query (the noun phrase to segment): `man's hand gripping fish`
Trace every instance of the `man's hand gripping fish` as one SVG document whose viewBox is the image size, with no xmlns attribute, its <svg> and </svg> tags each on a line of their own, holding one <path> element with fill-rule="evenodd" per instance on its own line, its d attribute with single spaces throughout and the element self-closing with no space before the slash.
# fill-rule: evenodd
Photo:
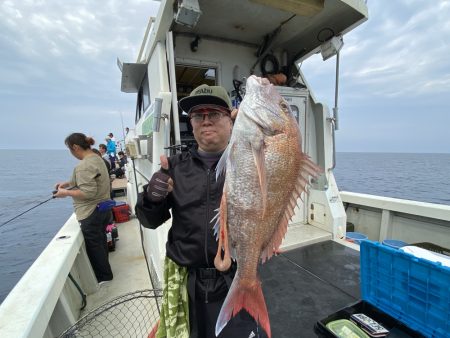
<svg viewBox="0 0 450 338">
<path fill-rule="evenodd" d="M 250 76 L 247 81 L 245 97 L 240 106 L 238 115 L 234 125 L 231 140 L 218 165 L 218 175 L 226 168 L 226 178 L 216 228 L 218 232 L 219 248 L 214 262 L 217 269 L 223 271 L 227 270 L 231 264 L 231 257 L 237 261 L 237 271 L 216 323 L 216 337 L 221 332 L 231 318 L 244 308 L 260 324 L 270 338 L 271 334 L 268 314 L 257 270 L 259 261 L 264 262 L 277 251 L 287 230 L 288 223 L 292 217 L 299 197 L 309 184 L 309 176 L 316 177 L 322 170 L 316 165 L 302 152 L 300 131 L 297 123 L 291 112 L 290 107 L 267 79 Z"/>
</svg>

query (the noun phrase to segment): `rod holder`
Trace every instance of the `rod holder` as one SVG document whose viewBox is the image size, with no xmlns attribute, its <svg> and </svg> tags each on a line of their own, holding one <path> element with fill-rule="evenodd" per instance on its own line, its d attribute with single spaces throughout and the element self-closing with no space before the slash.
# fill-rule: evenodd
<svg viewBox="0 0 450 338">
<path fill-rule="evenodd" d="M 154 121 L 153 122 L 153 132 L 159 132 L 160 130 L 160 124 L 162 116 L 161 117 L 162 106 L 162 102 L 163 102 L 162 98 L 155 98 L 153 114 Z"/>
</svg>

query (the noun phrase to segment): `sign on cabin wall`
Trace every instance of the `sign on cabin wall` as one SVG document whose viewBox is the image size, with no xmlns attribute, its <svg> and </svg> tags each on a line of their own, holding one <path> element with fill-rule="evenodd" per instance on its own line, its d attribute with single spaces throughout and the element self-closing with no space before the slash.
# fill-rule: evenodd
<svg viewBox="0 0 450 338">
<path fill-rule="evenodd" d="M 145 119 L 142 124 L 142 135 L 145 135 L 150 136 L 153 132 L 153 127 L 154 119 L 153 114 L 149 114 L 149 115 L 145 117 Z"/>
</svg>

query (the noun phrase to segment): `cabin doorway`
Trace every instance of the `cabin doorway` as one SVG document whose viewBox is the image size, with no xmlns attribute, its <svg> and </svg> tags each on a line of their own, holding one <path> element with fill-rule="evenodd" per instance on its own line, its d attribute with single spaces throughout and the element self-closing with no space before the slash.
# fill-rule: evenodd
<svg viewBox="0 0 450 338">
<path fill-rule="evenodd" d="M 202 84 L 206 84 L 212 86 L 217 85 L 217 69 L 214 67 L 177 64 L 175 67 L 176 73 L 177 90 L 177 94 L 178 100 L 189 95 L 192 90 Z"/>
<path fill-rule="evenodd" d="M 176 64 L 175 66 L 177 89 L 177 97 L 178 101 L 190 94 L 192 90 L 201 85 L 206 84 L 212 86 L 217 85 L 217 67 L 204 66 L 180 64 Z M 193 135 L 191 125 L 188 117 L 187 112 L 179 111 L 180 142 L 183 147 L 182 149 L 187 149 L 193 146 L 196 142 Z"/>
</svg>

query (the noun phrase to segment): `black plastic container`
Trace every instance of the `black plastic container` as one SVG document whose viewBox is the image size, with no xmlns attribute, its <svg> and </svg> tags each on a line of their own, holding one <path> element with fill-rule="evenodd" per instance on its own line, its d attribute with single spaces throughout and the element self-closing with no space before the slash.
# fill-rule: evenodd
<svg viewBox="0 0 450 338">
<path fill-rule="evenodd" d="M 316 323 L 315 332 L 322 337 L 337 337 L 325 326 L 330 322 L 341 319 L 349 320 L 351 315 L 355 313 L 363 313 L 379 323 L 392 332 L 385 337 L 417 337 L 450 338 L 450 268 L 439 263 L 430 261 L 378 243 L 366 240 L 361 242 L 360 251 L 360 258 L 361 296 L 362 300 L 339 311 Z"/>
<path fill-rule="evenodd" d="M 314 330 L 318 337 L 325 338 L 336 338 L 337 336 L 326 327 L 327 324 L 333 321 L 341 319 L 346 319 L 350 320 L 350 315 L 357 313 L 364 313 L 391 332 L 385 337 L 390 338 L 400 337 L 405 338 L 424 338 L 425 336 L 409 328 L 397 320 L 365 301 L 359 301 L 342 309 L 319 321 L 315 325 Z"/>
</svg>

